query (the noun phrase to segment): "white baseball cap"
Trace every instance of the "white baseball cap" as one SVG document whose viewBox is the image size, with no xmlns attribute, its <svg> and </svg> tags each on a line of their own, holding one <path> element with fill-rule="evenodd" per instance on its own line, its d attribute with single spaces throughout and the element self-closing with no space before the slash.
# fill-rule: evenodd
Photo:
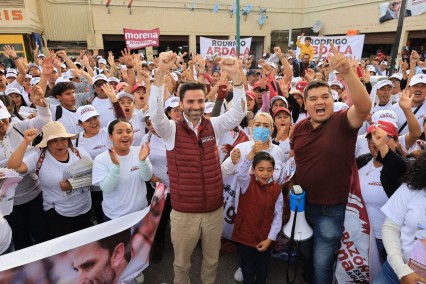
<svg viewBox="0 0 426 284">
<path fill-rule="evenodd" d="M 32 86 L 38 84 L 40 81 L 40 77 L 33 77 L 30 82 L 31 87 Z"/>
<path fill-rule="evenodd" d="M 208 102 L 205 104 L 205 108 L 204 112 L 205 114 L 209 114 L 212 113 L 214 105 L 214 103 L 212 102 Z"/>
<path fill-rule="evenodd" d="M 330 82 L 329 81 L 329 85 L 330 87 L 334 85 L 339 87 L 340 89 L 344 89 L 344 88 L 343 84 L 339 81 L 338 80 L 334 80 Z"/>
<path fill-rule="evenodd" d="M 19 72 L 15 69 L 11 68 L 7 68 L 6 71 L 6 73 L 12 73 L 17 75 L 18 73 Z"/>
<path fill-rule="evenodd" d="M 10 118 L 11 116 L 9 112 L 3 102 L 3 101 L 0 100 L 0 119 Z"/>
<path fill-rule="evenodd" d="M 22 95 L 21 91 L 19 89 L 15 88 L 8 88 L 5 90 L 5 94 L 8 95 L 13 94 L 17 94 Z"/>
<path fill-rule="evenodd" d="M 117 99 L 120 100 L 120 99 L 125 97 L 131 99 L 133 103 L 134 101 L 134 97 L 133 95 L 123 91 L 119 92 L 117 95 Z"/>
<path fill-rule="evenodd" d="M 45 55 L 42 53 L 41 52 L 38 56 L 39 58 L 43 57 L 41 58 L 45 58 Z"/>
<path fill-rule="evenodd" d="M 396 73 L 392 74 L 389 78 L 389 79 L 394 78 L 401 81 L 403 77 L 404 76 L 400 73 Z"/>
<path fill-rule="evenodd" d="M 33 67 L 35 67 L 41 71 L 41 70 L 40 66 L 39 66 L 34 63 L 30 63 L 28 66 L 28 70 Z"/>
<path fill-rule="evenodd" d="M 277 68 L 276 64 L 272 62 L 266 61 L 266 63 L 270 66 L 275 69 Z"/>
<path fill-rule="evenodd" d="M 32 75 L 30 74 L 26 74 L 25 77 L 25 79 L 32 79 Z"/>
<path fill-rule="evenodd" d="M 106 81 L 104 82 L 108 82 L 108 78 L 104 75 L 102 74 L 98 74 L 100 75 L 95 75 L 92 80 L 93 81 L 93 85 L 97 83 L 96 82 L 100 81 L 101 80 Z"/>
<path fill-rule="evenodd" d="M 348 110 L 349 108 L 349 107 L 346 103 L 340 102 L 334 102 L 333 106 L 334 110 L 334 112 L 337 112 L 343 110 Z"/>
<path fill-rule="evenodd" d="M 377 84 L 377 89 L 380 89 L 385 86 L 389 86 L 393 87 L 393 85 L 392 81 L 388 80 L 380 80 L 382 81 L 378 81 Z"/>
<path fill-rule="evenodd" d="M 65 78 L 61 76 L 60 78 L 59 76 L 57 80 L 56 78 L 55 85 L 59 83 L 68 82 L 69 82 L 71 81 L 67 78 Z"/>
<path fill-rule="evenodd" d="M 106 66 L 106 62 L 107 63 L 105 59 L 101 58 L 102 59 L 99 59 L 98 63 L 101 64 L 105 64 Z"/>
<path fill-rule="evenodd" d="M 372 116 L 372 123 L 375 123 L 379 121 L 379 120 L 386 121 L 393 123 L 396 127 L 397 123 L 398 117 L 397 113 L 391 110 L 378 110 L 380 111 L 376 111 Z"/>
<path fill-rule="evenodd" d="M 287 109 L 288 107 L 288 103 L 285 97 L 281 96 L 275 96 L 271 99 L 270 106 L 272 106 L 274 102 L 278 100 L 282 100 L 285 104 Z"/>
<path fill-rule="evenodd" d="M 6 78 L 17 78 L 17 74 L 16 73 L 8 72 L 6 74 Z"/>
<path fill-rule="evenodd" d="M 109 83 L 114 82 L 118 84 L 121 82 L 115 77 L 109 77 L 107 82 Z"/>
<path fill-rule="evenodd" d="M 367 66 L 367 70 L 368 72 L 372 72 L 376 73 L 377 72 L 374 66 L 370 65 Z"/>
<path fill-rule="evenodd" d="M 426 84 L 426 75 L 424 74 L 417 74 L 412 77 L 410 81 L 409 86 L 413 86 L 417 84 Z"/>
<path fill-rule="evenodd" d="M 91 118 L 91 117 L 98 116 L 100 115 L 92 105 L 83 105 L 85 106 L 80 106 L 77 110 L 78 121 L 79 120 L 83 122 L 84 122 Z"/>
<path fill-rule="evenodd" d="M 385 65 L 386 66 L 389 64 L 385 61 L 383 61 L 379 64 L 381 65 Z"/>
<path fill-rule="evenodd" d="M 176 107 L 180 105 L 180 101 L 179 97 L 174 96 L 169 98 L 168 98 L 165 103 L 165 108 L 171 107 L 172 108 Z"/>
<path fill-rule="evenodd" d="M 79 77 L 75 75 L 72 69 L 70 69 L 66 72 L 66 76 L 65 74 L 66 78 L 70 79 L 77 78 Z"/>
</svg>

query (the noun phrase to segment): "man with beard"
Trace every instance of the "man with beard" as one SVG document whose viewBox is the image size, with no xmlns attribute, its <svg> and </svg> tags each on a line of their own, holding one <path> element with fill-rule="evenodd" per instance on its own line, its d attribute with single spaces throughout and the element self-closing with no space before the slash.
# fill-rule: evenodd
<svg viewBox="0 0 426 284">
<path fill-rule="evenodd" d="M 131 259 L 131 247 L 130 242 L 131 238 L 130 229 L 127 229 L 121 232 L 89 244 L 77 248 L 72 251 L 73 261 L 73 268 L 78 274 L 78 283 L 92 284 L 90 283 L 107 284 L 118 283 L 119 280 L 122 273 L 127 266 Z"/>
</svg>

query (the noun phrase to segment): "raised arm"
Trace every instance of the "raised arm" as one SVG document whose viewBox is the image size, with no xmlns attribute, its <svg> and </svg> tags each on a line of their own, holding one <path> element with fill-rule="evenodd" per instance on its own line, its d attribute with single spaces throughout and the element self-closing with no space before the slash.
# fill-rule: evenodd
<svg viewBox="0 0 426 284">
<path fill-rule="evenodd" d="M 125 65 L 126 63 L 128 82 L 127 80 L 128 85 L 124 88 L 124 91 L 128 93 L 131 93 L 133 87 L 136 83 L 136 78 L 135 73 L 133 67 L 133 57 L 130 52 L 130 50 L 125 49 L 121 51 L 121 53 L 124 59 Z"/>
<path fill-rule="evenodd" d="M 19 72 L 19 73 L 16 80 L 22 86 L 25 79 L 26 70 L 24 66 L 17 55 L 15 51 L 13 46 L 6 45 L 5 47 L 4 45 L 4 49 L 11 60 L 13 60 L 13 61 L 17 68 Z"/>
<path fill-rule="evenodd" d="M 352 69 L 350 65 L 349 61 L 344 55 L 340 53 L 332 43 L 330 43 L 332 50 L 334 54 L 329 53 L 329 61 L 334 70 L 338 71 L 343 77 L 347 85 L 351 95 L 351 99 L 353 104 L 347 112 L 347 116 L 351 127 L 355 129 L 360 127 L 367 117 L 370 111 L 371 107 L 371 101 L 368 93 L 366 89 L 362 84 L 357 75 Z"/>
<path fill-rule="evenodd" d="M 66 50 L 61 50 L 57 52 L 57 55 L 65 61 L 68 67 L 68 68 L 73 69 L 78 69 L 77 67 L 74 63 L 67 55 L 65 51 Z"/>
<path fill-rule="evenodd" d="M 420 125 L 418 121 L 415 116 L 411 107 L 412 101 L 412 97 L 409 96 L 409 90 L 405 89 L 402 92 L 401 97 L 400 95 L 399 105 L 403 111 L 407 121 L 408 131 L 406 135 L 405 136 L 405 143 L 406 149 L 403 150 L 406 151 L 412 147 L 416 141 L 421 135 L 421 130 Z"/>
<path fill-rule="evenodd" d="M 37 135 L 37 129 L 28 129 L 24 131 L 24 138 L 12 154 L 9 159 L 7 165 L 8 168 L 14 169 L 20 173 L 27 173 L 28 169 L 27 165 L 23 162 L 24 155 L 26 151 L 27 148 L 35 138 Z"/>
</svg>

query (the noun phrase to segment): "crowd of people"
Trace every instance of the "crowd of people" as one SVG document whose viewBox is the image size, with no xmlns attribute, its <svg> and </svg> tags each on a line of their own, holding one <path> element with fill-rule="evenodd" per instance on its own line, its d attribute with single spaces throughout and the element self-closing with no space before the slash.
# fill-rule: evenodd
<svg viewBox="0 0 426 284">
<path fill-rule="evenodd" d="M 201 283 L 215 283 L 226 214 L 224 210 L 224 191 L 234 192 L 236 217 L 229 238 L 237 247 L 241 258 L 234 279 L 246 283 L 267 283 L 268 262 L 273 245 L 284 224 L 289 191 L 295 183 L 306 191 L 306 219 L 313 229 L 313 237 L 302 245 L 305 283 L 332 283 L 338 247 L 341 240 L 353 166 L 357 165 L 361 189 L 383 268 L 373 283 L 426 283 L 424 276 L 409 264 L 416 239 L 426 239 L 426 162 L 424 129 L 426 121 L 426 65 L 414 50 L 407 62 L 400 60 L 392 74 L 384 57 L 362 60 L 344 57 L 331 43 L 332 54 L 315 58 L 309 36 L 302 41 L 296 41 L 301 53 L 298 58 L 292 49 L 285 53 L 278 47 L 262 58 L 207 58 L 197 54 L 165 52 L 148 62 L 138 54 L 123 50 L 117 59 L 110 51 L 103 57 L 96 51 L 81 51 L 77 58 L 71 59 L 64 50 L 54 51 L 44 47 L 35 49 L 32 64 L 18 57 L 13 47 L 6 46 L 4 51 L 9 61 L 0 70 L 0 165 L 17 170 L 23 177 L 16 190 L 12 214 L 1 217 L 2 230 L 11 230 L 12 234 L 0 240 L 1 254 L 18 250 L 147 208 L 158 181 L 163 183 L 167 190 L 165 206 L 151 252 L 151 261 L 161 263 L 169 221 L 171 225 L 170 233 L 174 251 L 174 283 L 188 284 L 191 255 L 197 243 L 201 242 L 203 257 L 201 272 Z M 75 188 L 63 174 L 69 167 L 84 159 L 92 162 L 92 179 Z M 288 166 L 292 161 L 296 166 L 295 176 L 289 176 Z M 375 75 L 383 76 L 377 83 L 370 80 Z"/>
</svg>

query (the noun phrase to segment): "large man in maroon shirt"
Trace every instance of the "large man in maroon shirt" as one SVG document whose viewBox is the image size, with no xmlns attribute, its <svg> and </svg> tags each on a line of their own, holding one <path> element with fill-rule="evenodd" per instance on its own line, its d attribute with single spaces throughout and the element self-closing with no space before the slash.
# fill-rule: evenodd
<svg viewBox="0 0 426 284">
<path fill-rule="evenodd" d="M 343 230 L 343 225 L 350 184 L 351 169 L 354 161 L 355 146 L 358 130 L 367 117 L 371 108 L 371 103 L 368 93 L 351 67 L 347 58 L 340 54 L 333 45 L 332 48 L 334 55 L 329 56 L 330 65 L 343 76 L 347 84 L 353 104 L 347 111 L 333 112 L 333 100 L 330 89 L 327 83 L 322 81 L 314 81 L 307 85 L 304 92 L 305 105 L 309 118 L 298 123 L 294 130 L 292 147 L 294 151 L 297 170 L 295 178 L 295 184 L 301 185 L 306 192 L 306 207 L 305 212 L 307 220 L 313 228 L 314 234 L 313 238 L 304 244 L 305 270 L 304 276 L 307 283 L 324 284 L 332 283 L 333 275 L 333 266 Z"/>
</svg>

